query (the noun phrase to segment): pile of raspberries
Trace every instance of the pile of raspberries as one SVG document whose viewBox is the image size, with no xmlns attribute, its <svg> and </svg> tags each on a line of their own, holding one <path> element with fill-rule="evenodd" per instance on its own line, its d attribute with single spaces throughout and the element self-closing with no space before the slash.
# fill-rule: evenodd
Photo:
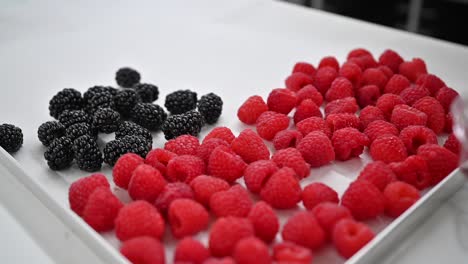
<svg viewBox="0 0 468 264">
<path fill-rule="evenodd" d="M 94 174 L 73 183 L 69 190 L 69 202 L 72 210 L 98 232 L 114 230 L 117 238 L 121 241 L 120 252 L 133 263 L 166 263 L 164 244 L 166 227 L 178 242 L 173 257 L 174 263 L 223 264 L 313 263 L 314 254 L 330 242 L 344 259 L 350 258 L 376 236 L 366 222 L 384 214 L 393 218 L 398 217 L 419 200 L 421 191 L 440 182 L 457 167 L 460 146 L 453 134 L 449 135 L 443 146 L 437 145 L 437 136 L 445 132 L 451 133 L 452 119 L 450 104 L 458 94 L 435 75 L 428 73 L 424 61 L 418 58 L 406 62 L 393 50 L 385 50 L 376 61 L 370 52 L 362 48 L 350 51 L 346 61 L 341 66 L 334 57 L 324 57 L 316 67 L 308 63 L 298 62 L 285 82 L 286 88 L 273 89 L 266 100 L 257 95 L 248 98 L 240 107 L 237 114 L 240 121 L 256 128 L 246 128 L 236 136 L 228 127 L 216 127 L 201 141 L 193 135 L 181 135 L 166 142 L 163 148 L 152 149 L 144 158 L 138 153 L 127 153 L 118 159 L 113 170 L 113 184 L 118 188 L 127 190 L 132 202 L 123 204 L 111 190 L 110 184 L 103 174 Z M 373 161 L 365 166 L 340 197 L 331 187 L 319 182 L 301 186 L 301 179 L 314 176 L 314 168 L 359 157 L 368 148 Z M 281 227 L 277 214 L 286 209 L 297 209 Z M 204 230 L 209 230 L 208 244 L 204 245 L 194 237 Z M 272 154 L 265 141 L 272 141 Z M 294 115 L 288 116 L 294 108 Z"/>
</svg>

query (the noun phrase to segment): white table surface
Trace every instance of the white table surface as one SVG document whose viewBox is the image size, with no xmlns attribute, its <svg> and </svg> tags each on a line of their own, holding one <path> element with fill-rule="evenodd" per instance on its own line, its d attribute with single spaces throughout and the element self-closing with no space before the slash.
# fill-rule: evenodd
<svg viewBox="0 0 468 264">
<path fill-rule="evenodd" d="M 48 119 L 46 103 L 54 92 L 64 87 L 75 87 L 81 90 L 96 84 L 112 84 L 116 67 L 130 65 L 140 70 L 144 80 L 152 81 L 167 90 L 193 88 L 203 92 L 228 90 L 225 102 L 239 90 L 263 93 L 280 85 L 296 60 L 306 60 L 316 64 L 324 55 L 335 55 L 341 62 L 352 48 L 365 47 L 377 56 L 386 48 L 396 49 L 404 58 L 421 57 L 425 59 L 430 72 L 437 74 L 460 93 L 468 94 L 466 71 L 468 62 L 468 51 L 466 47 L 406 33 L 284 3 L 264 0 L 219 1 L 68 1 L 0 0 L 0 70 L 1 74 L 0 121 L 18 124 L 25 133 L 25 146 L 14 157 L 22 164 L 30 163 L 32 159 L 41 159 L 42 148 L 32 147 L 38 125 Z M 455 196 L 437 210 L 386 259 L 386 263 L 461 263 L 468 258 L 468 187 L 466 184 Z M 0 257 L 8 256 L 9 263 L 47 263 L 49 259 L 28 235 L 14 217 L 0 206 L 0 235 L 0 253 Z M 46 173 L 44 167 L 33 168 L 39 177 Z M 41 179 L 41 184 L 55 186 L 61 183 Z M 236 107 L 227 103 L 227 111 L 234 111 Z M 22 250 L 15 250 L 14 245 L 21 245 Z M 72 181 L 75 177 L 68 177 L 65 181 Z M 50 195 L 64 196 L 63 192 Z"/>
</svg>

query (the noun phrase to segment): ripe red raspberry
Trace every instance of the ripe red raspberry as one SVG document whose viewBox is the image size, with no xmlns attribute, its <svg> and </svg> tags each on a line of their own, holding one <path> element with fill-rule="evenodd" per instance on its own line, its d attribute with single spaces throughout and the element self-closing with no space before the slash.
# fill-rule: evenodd
<svg viewBox="0 0 468 264">
<path fill-rule="evenodd" d="M 357 91 L 357 100 L 359 104 L 360 107 L 365 107 L 369 105 L 375 105 L 377 100 L 380 96 L 380 89 L 378 86 L 374 85 L 367 85 L 360 87 Z"/>
<path fill-rule="evenodd" d="M 239 135 L 239 136 L 232 141 L 231 146 L 232 150 L 243 159 L 246 163 L 250 163 L 259 160 L 264 160 L 269 159 L 270 153 L 267 147 L 260 136 L 251 129 L 244 129 Z"/>
<path fill-rule="evenodd" d="M 292 91 L 296 92 L 303 88 L 305 86 L 313 83 L 313 77 L 307 74 L 300 72 L 295 72 L 290 75 L 286 78 L 285 83 L 286 88 Z"/>
<path fill-rule="evenodd" d="M 287 167 L 285 167 L 280 169 L 271 176 L 260 191 L 260 195 L 263 200 L 268 203 L 273 207 L 279 209 L 287 209 L 295 207 L 297 203 L 301 200 L 301 188 L 298 181 L 294 171 Z"/>
<path fill-rule="evenodd" d="M 385 200 L 385 211 L 386 215 L 390 216 L 395 218 L 399 216 L 415 203 L 416 203 L 420 196 L 418 189 L 407 183 L 399 181 L 396 181 L 389 184 L 385 189 L 383 193 Z"/>
<path fill-rule="evenodd" d="M 161 239 L 164 233 L 164 229 L 165 225 L 164 220 L 156 208 L 149 203 L 141 200 L 139 201 L 135 201 L 125 205 L 119 212 L 115 221 L 115 232 L 118 239 L 124 241 L 137 237 L 144 236 L 148 236 Z"/>
<path fill-rule="evenodd" d="M 367 68 L 362 74 L 361 79 L 361 83 L 360 81 L 361 86 L 370 85 L 375 85 L 379 87 L 380 91 L 383 91 L 388 80 L 387 76 L 380 70 L 376 68 Z"/>
<path fill-rule="evenodd" d="M 347 78 L 354 86 L 355 87 L 357 86 L 360 80 L 362 72 L 361 68 L 356 64 L 351 62 L 345 62 L 341 67 L 339 71 L 339 76 L 341 76 Z"/>
<path fill-rule="evenodd" d="M 180 181 L 184 182 L 188 184 L 196 177 L 205 173 L 205 162 L 200 158 L 196 156 L 190 155 L 182 155 L 174 158 L 170 160 L 167 166 L 167 176 L 170 181 Z"/>
<path fill-rule="evenodd" d="M 381 54 L 379 58 L 379 62 L 381 65 L 385 65 L 389 67 L 395 73 L 399 71 L 399 68 L 400 64 L 404 62 L 403 58 L 396 52 L 390 49 L 387 49 Z"/>
<path fill-rule="evenodd" d="M 409 105 L 413 105 L 416 101 L 422 98 L 430 95 L 429 91 L 425 88 L 421 86 L 415 85 L 407 88 L 400 93 L 400 95 L 404 102 Z"/>
<path fill-rule="evenodd" d="M 409 126 L 405 128 L 400 132 L 400 137 L 406 147 L 408 154 L 415 154 L 420 146 L 426 144 L 437 144 L 437 137 L 435 133 L 430 129 L 424 126 Z"/>
<path fill-rule="evenodd" d="M 427 115 L 427 126 L 431 129 L 437 134 L 442 133 L 445 126 L 445 112 L 443 106 L 435 98 L 427 96 L 417 101 L 413 104 L 413 108 L 417 109 Z"/>
<path fill-rule="evenodd" d="M 317 70 L 315 77 L 313 81 L 313 84 L 319 92 L 323 95 L 325 95 L 328 89 L 330 88 L 331 84 L 335 79 L 338 75 L 337 71 L 336 69 L 332 67 L 327 66 Z"/>
<path fill-rule="evenodd" d="M 402 105 L 396 105 L 393 110 L 390 120 L 399 130 L 401 130 L 408 126 L 414 125 L 418 125 L 425 126 L 427 122 L 427 115 L 419 110 L 410 106 L 401 104 Z"/>
<path fill-rule="evenodd" d="M 314 250 L 320 248 L 324 244 L 326 239 L 326 235 L 324 231 L 312 213 L 307 211 L 302 211 L 296 213 L 288 219 L 284 226 L 281 234 L 284 241 L 289 241 L 308 248 Z"/>
<path fill-rule="evenodd" d="M 351 183 L 344 193 L 341 200 L 341 204 L 349 209 L 354 217 L 358 220 L 364 220 L 371 219 L 376 217 L 384 212 L 384 200 L 383 195 L 379 189 L 373 184 L 365 180 L 359 180 Z"/>
<path fill-rule="evenodd" d="M 364 132 L 368 137 L 371 143 L 376 139 L 380 137 L 388 134 L 398 136 L 399 132 L 397 128 L 391 123 L 381 120 L 378 120 L 371 122 L 364 131 Z"/>
<path fill-rule="evenodd" d="M 447 114 L 450 110 L 451 105 L 455 98 L 459 96 L 458 92 L 451 88 L 447 87 L 443 87 L 437 92 L 436 97 L 436 98 L 441 104 L 444 108 L 444 109 Z"/>
<path fill-rule="evenodd" d="M 136 154 L 132 153 L 128 153 L 121 156 L 117 161 L 112 171 L 113 176 L 113 180 L 116 185 L 124 189 L 127 189 L 133 172 L 138 165 L 145 163 L 142 157 Z"/>
<path fill-rule="evenodd" d="M 423 74 L 427 74 L 427 70 L 425 62 L 422 59 L 418 58 L 413 58 L 412 61 L 406 61 L 400 64 L 399 69 L 399 73 L 403 75 L 409 79 L 410 81 L 415 82 L 419 76 Z"/>
<path fill-rule="evenodd" d="M 308 210 L 312 210 L 316 206 L 321 203 L 326 202 L 339 203 L 338 193 L 330 187 L 324 184 L 319 182 L 315 182 L 310 184 L 306 186 L 302 192 L 302 199 L 304 207 Z"/>
<path fill-rule="evenodd" d="M 191 135 L 182 135 L 174 139 L 172 139 L 166 142 L 164 148 L 165 149 L 174 153 L 178 155 L 195 155 L 197 149 L 200 145 L 198 138 L 195 137 Z"/>
<path fill-rule="evenodd" d="M 241 122 L 251 125 L 255 123 L 259 116 L 264 112 L 268 111 L 268 107 L 264 100 L 260 97 L 261 96 L 256 95 L 249 97 L 239 108 L 237 114 L 238 117 Z"/>
<path fill-rule="evenodd" d="M 305 136 L 311 132 L 315 131 L 319 131 L 323 133 L 328 137 L 331 137 L 332 133 L 330 130 L 329 126 L 327 124 L 324 119 L 317 117 L 312 117 L 305 119 L 300 122 L 296 124 L 296 128 L 297 128 L 299 132 L 301 132 L 303 136 Z M 299 144 L 296 144 L 296 148 L 297 146 Z"/>
<path fill-rule="evenodd" d="M 391 78 L 394 74 L 394 73 L 389 67 L 384 65 L 381 65 L 376 68 L 378 69 L 384 73 L 387 77 L 387 78 Z"/>
<path fill-rule="evenodd" d="M 444 131 L 447 133 L 452 133 L 453 131 L 453 115 L 450 111 L 446 116 Z"/>
<path fill-rule="evenodd" d="M 396 177 L 390 166 L 381 161 L 375 161 L 366 165 L 360 173 L 357 180 L 365 180 L 371 183 L 375 186 L 382 192 L 388 184 L 396 180 Z"/>
<path fill-rule="evenodd" d="M 179 239 L 186 236 L 191 236 L 196 234 L 206 228 L 208 224 L 209 218 L 209 214 L 203 206 L 197 202 L 191 199 L 182 198 L 175 200 L 170 204 L 168 212 L 168 220 L 170 224 L 171 229 L 173 236 Z"/>
<path fill-rule="evenodd" d="M 364 71 L 369 68 L 374 68 L 378 66 L 378 65 L 375 59 L 374 59 L 372 55 L 362 55 L 364 56 L 355 57 L 348 60 L 348 62 L 351 62 L 356 64 L 360 67 L 362 71 Z"/>
<path fill-rule="evenodd" d="M 176 200 L 185 198 L 188 199 L 194 199 L 194 193 L 190 187 L 190 186 L 185 183 L 181 182 L 176 182 L 172 183 L 168 183 L 163 190 L 156 200 L 155 199 L 154 205 L 161 213 L 166 214 L 167 211 L 171 203 Z"/>
<path fill-rule="evenodd" d="M 313 260 L 313 256 L 311 250 L 291 242 L 280 242 L 282 243 L 275 244 L 273 248 L 273 257 L 277 264 L 310 264 Z"/>
<path fill-rule="evenodd" d="M 327 56 L 325 57 L 324 57 L 320 60 L 318 68 L 328 67 L 332 67 L 333 68 L 337 71 L 339 70 L 339 63 L 337 59 L 335 57 L 331 56 Z"/>
<path fill-rule="evenodd" d="M 368 55 L 368 56 L 372 56 L 372 54 L 367 50 L 363 48 L 357 48 L 350 51 L 347 56 L 347 60 L 352 59 L 350 58 L 360 57 Z"/>
<path fill-rule="evenodd" d="M 400 93 L 411 85 L 410 81 L 404 76 L 399 74 L 394 74 L 389 80 L 386 85 L 384 89 L 384 93 L 388 93 L 395 94 L 399 95 Z"/>
<path fill-rule="evenodd" d="M 270 160 L 259 160 L 248 165 L 244 173 L 244 180 L 247 187 L 251 192 L 255 193 L 259 193 L 260 191 L 268 180 L 278 169 L 276 163 Z"/>
<path fill-rule="evenodd" d="M 297 147 L 297 148 L 301 153 L 305 160 L 309 163 L 311 167 L 319 167 L 325 165 L 329 163 L 335 159 L 335 155 L 333 147 L 331 142 L 329 138 L 323 133 L 319 131 L 315 131 L 308 134 L 301 141 Z"/>
<path fill-rule="evenodd" d="M 370 241 L 374 238 L 375 234 L 368 226 L 363 223 L 357 222 L 351 219 L 343 219 L 338 222 L 335 226 L 332 237 L 333 237 L 333 242 L 339 254 L 345 258 L 350 258 Z"/>
<path fill-rule="evenodd" d="M 219 259 L 211 257 L 204 261 L 203 264 L 236 264 L 233 258 L 230 257 L 226 257 Z"/>
<path fill-rule="evenodd" d="M 447 176 L 454 170 L 458 167 L 458 156 L 452 152 L 441 146 L 434 144 L 426 144 L 418 148 L 417 155 L 425 159 L 428 166 L 428 170 L 431 175 L 432 180 L 432 184 L 436 184 L 443 180 Z"/>
<path fill-rule="evenodd" d="M 303 100 L 307 99 L 311 99 L 317 106 L 321 106 L 323 102 L 323 97 L 321 93 L 312 85 L 306 85 L 296 93 L 298 99 L 297 104 L 300 104 Z"/>
<path fill-rule="evenodd" d="M 367 106 L 360 111 L 359 119 L 360 121 L 360 127 L 363 129 L 367 128 L 368 125 L 374 121 L 379 120 L 385 120 L 385 118 L 384 114 L 378 107 L 374 106 Z"/>
<path fill-rule="evenodd" d="M 330 102 L 338 99 L 342 99 L 348 97 L 353 97 L 354 95 L 354 88 L 352 83 L 347 78 L 343 77 L 337 77 L 331 84 L 330 89 L 326 92 L 325 97 L 328 102 Z"/>
<path fill-rule="evenodd" d="M 334 150 L 336 159 L 344 161 L 350 159 L 354 157 L 359 157 L 363 152 L 365 147 L 369 146 L 369 140 L 367 136 L 354 128 L 349 127 L 336 130 L 333 134 L 332 139 L 332 143 Z"/>
<path fill-rule="evenodd" d="M 131 263 L 152 264 L 165 264 L 165 252 L 164 247 L 160 241 L 152 237 L 146 236 L 142 236 L 127 240 L 121 245 L 120 251 Z"/>
<path fill-rule="evenodd" d="M 224 191 L 220 191 L 213 194 L 210 199 L 210 208 L 214 215 L 218 217 L 234 216 L 239 217 L 246 217 L 250 211 L 253 205 L 253 203 L 246 189 L 240 185 L 234 185 L 229 189 Z"/>
<path fill-rule="evenodd" d="M 453 133 L 449 135 L 443 146 L 447 149 L 453 152 L 454 154 L 459 155 L 460 155 L 461 151 L 461 146 L 459 141 L 455 136 Z"/>
<path fill-rule="evenodd" d="M 151 150 L 147 155 L 144 162 L 160 171 L 161 174 L 165 177 L 166 177 L 167 165 L 168 162 L 173 158 L 177 156 L 178 155 L 174 153 L 164 149 L 158 148 Z"/>
<path fill-rule="evenodd" d="M 207 163 L 210 156 L 214 149 L 220 146 L 230 147 L 230 144 L 225 141 L 225 140 L 218 138 L 210 138 L 212 139 L 204 140 L 202 143 L 197 149 L 196 154 L 196 156 L 203 160 L 206 164 Z"/>
<path fill-rule="evenodd" d="M 269 243 L 274 240 L 279 229 L 279 221 L 277 216 L 270 205 L 262 201 L 259 201 L 253 206 L 248 215 L 248 218 L 251 222 L 255 231 L 255 235 L 267 243 Z"/>
<path fill-rule="evenodd" d="M 429 91 L 432 96 L 435 96 L 440 89 L 441 88 L 446 86 L 446 85 L 440 78 L 435 75 L 431 74 L 421 74 L 416 81 L 416 84 L 424 87 Z"/>
<path fill-rule="evenodd" d="M 309 176 L 310 170 L 310 165 L 306 163 L 300 152 L 295 148 L 287 148 L 277 151 L 272 157 L 272 161 L 276 163 L 279 168 L 288 167 L 294 170 L 297 176 L 301 179 Z"/>
<path fill-rule="evenodd" d="M 327 116 L 331 114 L 348 113 L 354 114 L 355 113 L 359 110 L 359 106 L 358 106 L 355 98 L 353 97 L 346 97 L 348 98 L 339 99 L 328 103 L 325 107 L 325 116 Z"/>
<path fill-rule="evenodd" d="M 347 128 L 349 127 L 358 129 L 360 125 L 359 119 L 356 115 L 352 114 L 344 113 L 340 113 L 342 114 L 331 114 L 326 118 L 326 122 L 331 132 L 335 133 L 334 132 L 340 129 Z"/>
<path fill-rule="evenodd" d="M 296 147 L 302 138 L 303 138 L 302 133 L 296 130 L 284 130 L 279 132 L 278 132 L 273 139 L 273 144 L 275 148 L 275 150 L 278 150 L 291 147 Z"/>
<path fill-rule="evenodd" d="M 254 230 L 252 225 L 249 220 L 245 218 L 231 217 L 222 217 L 217 219 L 211 227 L 209 238 L 209 247 L 212 255 L 217 257 L 230 256 L 234 250 L 235 246 L 237 242 L 244 238 L 254 236 Z"/>
<path fill-rule="evenodd" d="M 315 67 L 311 64 L 306 62 L 297 62 L 294 66 L 292 72 L 293 73 L 295 73 L 300 72 L 308 75 L 312 77 L 313 76 L 314 76 L 316 71 Z"/>
<path fill-rule="evenodd" d="M 276 88 L 278 89 L 273 89 L 270 93 L 267 99 L 267 104 L 270 111 L 273 111 L 287 115 L 296 105 L 298 100 L 296 95 L 295 92 L 289 89 L 281 88 Z"/>
<path fill-rule="evenodd" d="M 223 179 L 231 183 L 242 176 L 245 169 L 247 165 L 242 159 L 241 157 L 227 150 L 222 147 L 217 147 L 212 153 L 209 159 L 207 169 L 208 173 L 213 176 Z"/>
<path fill-rule="evenodd" d="M 400 181 L 403 181 L 421 190 L 425 189 L 431 185 L 431 176 L 428 170 L 428 167 L 425 159 L 417 155 L 413 155 L 401 162 L 396 162 L 388 164 L 392 170 Z"/>
<path fill-rule="evenodd" d="M 231 130 L 232 129 L 230 129 L 226 127 L 217 127 L 213 129 L 207 134 L 203 140 L 203 142 L 213 138 L 218 138 L 224 140 L 228 143 L 230 144 L 235 137 Z"/>
<path fill-rule="evenodd" d="M 95 230 L 98 232 L 108 231 L 114 228 L 114 221 L 119 211 L 123 206 L 122 202 L 112 193 L 108 187 L 98 187 L 93 191 L 89 197 L 87 202 L 83 210 L 83 220 Z"/>
<path fill-rule="evenodd" d="M 257 238 L 253 237 L 248 237 L 240 240 L 236 245 L 233 254 L 233 256 L 237 264 L 270 264 L 272 263 L 270 255 L 268 246 L 261 240 Z"/>
<path fill-rule="evenodd" d="M 322 118 L 323 116 L 319 108 L 312 100 L 308 99 L 306 99 L 301 102 L 297 107 L 293 117 L 294 123 L 296 124 L 301 121 L 305 119 L 313 116 Z"/>
<path fill-rule="evenodd" d="M 208 207 L 211 196 L 215 193 L 222 191 L 228 190 L 230 186 L 227 182 L 219 178 L 203 175 L 199 175 L 201 176 L 195 178 L 190 184 L 190 185 L 193 190 L 194 196 L 197 201 Z"/>
<path fill-rule="evenodd" d="M 89 197 L 96 188 L 101 187 L 111 188 L 104 174 L 95 173 L 87 177 L 82 178 L 74 182 L 70 186 L 68 195 L 70 207 L 77 215 L 82 216 L 84 209 Z"/>
<path fill-rule="evenodd" d="M 272 140 L 276 133 L 283 130 L 287 129 L 289 125 L 289 119 L 286 115 L 270 111 L 264 113 L 257 119 L 256 126 L 257 132 L 259 136 L 267 140 Z"/>
<path fill-rule="evenodd" d="M 335 203 L 328 202 L 324 202 L 314 207 L 312 211 L 314 215 L 318 222 L 330 238 L 334 227 L 337 222 L 342 219 L 353 219 L 352 215 L 348 208 L 342 206 Z"/>
<path fill-rule="evenodd" d="M 196 240 L 190 237 L 185 237 L 177 243 L 175 250 L 174 257 L 174 262 L 178 263 L 179 262 L 185 262 L 195 264 L 203 264 L 204 261 L 210 257 L 209 251 L 203 244 Z"/>
<path fill-rule="evenodd" d="M 370 154 L 372 158 L 376 161 L 380 160 L 386 163 L 403 161 L 408 156 L 406 148 L 403 142 L 399 137 L 392 135 L 385 135 L 380 137 L 379 137 L 373 141 L 370 147 Z"/>
<path fill-rule="evenodd" d="M 166 181 L 159 171 L 151 166 L 146 164 L 141 164 L 133 171 L 131 179 L 128 188 L 128 192 L 130 196 L 133 200 L 145 200 L 149 202 L 153 202 L 157 198 L 164 188 L 166 184 Z"/>
<path fill-rule="evenodd" d="M 389 120 L 391 117 L 392 112 L 396 105 L 402 104 L 406 104 L 405 103 L 402 98 L 398 95 L 389 93 L 390 94 L 385 94 L 383 95 L 377 100 L 376 105 L 383 113 L 386 119 Z"/>
</svg>

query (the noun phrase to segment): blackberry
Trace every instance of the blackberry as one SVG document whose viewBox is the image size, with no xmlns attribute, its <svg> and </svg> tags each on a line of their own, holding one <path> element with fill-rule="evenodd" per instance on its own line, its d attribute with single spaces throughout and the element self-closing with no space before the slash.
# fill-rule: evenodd
<svg viewBox="0 0 468 264">
<path fill-rule="evenodd" d="M 115 135 L 116 139 L 120 139 L 126 136 L 139 136 L 145 139 L 151 146 L 152 144 L 152 136 L 149 130 L 135 123 L 129 121 L 125 121 L 120 123 L 118 129 L 115 133 Z"/>
<path fill-rule="evenodd" d="M 204 119 L 208 124 L 212 124 L 216 123 L 222 112 L 223 102 L 221 98 L 217 95 L 213 93 L 208 93 L 210 94 L 203 95 L 198 102 L 198 110 L 204 118 Z"/>
<path fill-rule="evenodd" d="M 194 136 L 198 135 L 203 125 L 203 118 L 199 112 L 193 110 L 183 114 L 169 116 L 164 123 L 161 128 L 165 136 L 165 138 L 169 140 L 184 134 L 189 134 Z"/>
<path fill-rule="evenodd" d="M 110 86 L 94 86 L 90 88 L 83 94 L 83 98 L 85 102 L 88 102 L 94 95 L 102 93 L 109 93 L 113 96 L 116 95 L 117 91 L 118 91 L 117 89 Z"/>
<path fill-rule="evenodd" d="M 114 105 L 114 96 L 108 92 L 104 92 L 100 93 L 97 93 L 92 96 L 87 102 L 85 108 L 85 109 L 88 113 L 92 115 L 96 111 L 101 108 L 115 108 Z"/>
<path fill-rule="evenodd" d="M 181 114 L 191 110 L 195 109 L 197 104 L 197 95 L 196 93 L 189 90 L 179 90 L 169 94 L 166 96 L 165 105 L 166 109 L 172 114 Z"/>
<path fill-rule="evenodd" d="M 103 161 L 103 157 L 101 152 L 95 139 L 88 135 L 84 135 L 79 137 L 73 141 L 73 147 L 74 157 L 77 164 L 80 169 L 85 171 L 92 172 L 97 171 L 101 168 Z"/>
<path fill-rule="evenodd" d="M 100 108 L 94 113 L 93 118 L 92 125 L 100 132 L 107 133 L 111 133 L 117 131 L 120 121 L 120 114 L 117 112 L 109 108 Z"/>
<path fill-rule="evenodd" d="M 117 93 L 114 97 L 114 99 L 115 109 L 124 117 L 130 117 L 131 113 L 131 111 L 136 104 L 141 101 L 141 99 L 138 95 L 135 90 L 131 89 L 126 89 L 128 90 L 122 90 Z"/>
<path fill-rule="evenodd" d="M 116 73 L 116 77 L 115 78 L 118 85 L 125 88 L 130 88 L 134 86 L 136 84 L 140 82 L 140 74 L 135 70 L 131 68 L 125 67 L 124 68 L 120 68 Z"/>
<path fill-rule="evenodd" d="M 20 128 L 10 124 L 4 124 L 0 125 L 0 147 L 1 147 L 5 150 L 10 153 L 14 153 L 20 149 L 23 143 L 23 134 Z"/>
<path fill-rule="evenodd" d="M 132 111 L 132 120 L 137 124 L 141 126 L 150 130 L 158 130 L 165 120 L 166 120 L 167 116 L 163 108 L 158 105 L 153 104 L 149 103 L 139 103 L 135 105 Z"/>
<path fill-rule="evenodd" d="M 49 111 L 51 116 L 57 119 L 61 113 L 65 110 L 79 110 L 83 108 L 84 102 L 80 92 L 74 89 L 70 88 L 65 88 L 52 97 L 49 103 Z"/>
<path fill-rule="evenodd" d="M 37 134 L 40 141 L 44 146 L 49 146 L 52 141 L 57 138 L 61 137 L 65 135 L 65 127 L 62 123 L 55 121 L 47 121 L 39 126 Z"/>
<path fill-rule="evenodd" d="M 157 100 L 159 96 L 159 91 L 157 86 L 151 84 L 143 83 L 139 83 L 141 84 L 136 84 L 134 87 L 135 91 L 137 92 L 141 99 L 143 103 L 151 103 Z"/>
<path fill-rule="evenodd" d="M 120 156 L 126 153 L 134 153 L 139 155 L 144 158 L 151 148 L 151 144 L 148 144 L 147 140 L 139 136 L 125 136 L 125 137 L 108 142 L 103 150 L 104 154 L 104 161 L 109 165 L 113 166 Z"/>
<path fill-rule="evenodd" d="M 44 152 L 44 157 L 46 160 L 49 167 L 53 170 L 59 170 L 64 169 L 71 166 L 72 162 L 74 158 L 74 155 L 72 147 L 72 140 L 69 138 L 64 136 L 56 139 L 49 145 L 48 149 Z"/>
<path fill-rule="evenodd" d="M 92 137 L 96 140 L 97 138 L 97 133 L 96 129 L 91 126 L 90 124 L 86 123 L 76 123 L 67 128 L 65 134 L 69 139 L 73 141 L 79 137 L 83 136 L 84 135 L 88 135 Z"/>
<path fill-rule="evenodd" d="M 58 119 L 59 119 L 60 123 L 64 125 L 67 128 L 74 124 L 79 123 L 90 123 L 90 118 L 88 114 L 82 110 L 65 110 L 60 115 Z"/>
</svg>

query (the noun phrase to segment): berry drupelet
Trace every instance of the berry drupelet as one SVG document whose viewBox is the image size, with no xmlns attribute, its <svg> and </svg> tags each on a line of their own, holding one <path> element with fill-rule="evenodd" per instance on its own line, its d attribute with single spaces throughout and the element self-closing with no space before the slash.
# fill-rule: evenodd
<svg viewBox="0 0 468 264">
<path fill-rule="evenodd" d="M 117 93 L 114 97 L 114 101 L 115 109 L 120 113 L 122 117 L 130 117 L 131 115 L 131 111 L 136 104 L 141 101 L 141 99 L 138 95 L 136 91 L 132 89 L 125 89 L 127 90 L 122 90 Z"/>
<path fill-rule="evenodd" d="M 137 71 L 133 69 L 128 67 L 123 67 L 125 68 L 121 68 L 116 72 L 116 76 L 115 79 L 118 85 L 124 88 L 130 88 L 134 86 L 136 84 L 140 82 L 140 75 Z"/>
<path fill-rule="evenodd" d="M 194 109 L 196 108 L 197 100 L 197 95 L 196 93 L 189 90 L 179 90 L 174 92 L 167 95 L 166 97 L 165 106 L 168 111 L 172 114 L 181 114 Z"/>
<path fill-rule="evenodd" d="M 70 88 L 65 88 L 52 97 L 49 103 L 49 111 L 51 116 L 57 119 L 61 113 L 65 110 L 79 110 L 83 108 L 84 102 L 80 92 L 74 89 Z"/>
<path fill-rule="evenodd" d="M 89 123 L 91 119 L 90 118 L 89 116 L 85 111 L 81 110 L 64 110 L 61 115 L 60 113 L 59 119 L 60 123 L 64 125 L 67 128 L 74 124 L 79 123 Z"/>
<path fill-rule="evenodd" d="M 204 118 L 205 122 L 208 124 L 212 124 L 216 123 L 219 117 L 221 116 L 223 103 L 222 98 L 217 95 L 213 93 L 208 93 L 210 94 L 203 95 L 198 102 L 198 110 Z"/>
<path fill-rule="evenodd" d="M 53 170 L 61 170 L 66 168 L 70 166 L 74 158 L 74 154 L 72 148 L 73 144 L 71 139 L 67 137 L 61 137 L 56 139 L 50 144 L 48 148 L 44 154 L 44 158 L 45 158 L 49 167 Z"/>
<path fill-rule="evenodd" d="M 120 139 L 126 136 L 139 136 L 143 138 L 151 145 L 152 145 L 152 141 L 153 139 L 151 133 L 145 128 L 135 123 L 129 121 L 125 121 L 120 123 L 118 129 L 115 134 L 116 139 Z"/>
<path fill-rule="evenodd" d="M 158 105 L 153 104 L 149 103 L 139 103 L 135 105 L 132 111 L 132 120 L 137 124 L 141 126 L 150 130 L 158 130 L 165 120 L 166 120 L 167 116 L 163 108 Z"/>
<path fill-rule="evenodd" d="M 19 150 L 23 143 L 23 136 L 22 132 L 20 128 L 10 124 L 3 124 L 1 125 L 0 126 L 0 146 L 8 152 L 13 153 Z"/>
<path fill-rule="evenodd" d="M 96 141 L 97 137 L 97 133 L 96 129 L 91 126 L 90 124 L 82 122 L 83 123 L 78 123 L 74 124 L 67 128 L 65 134 L 69 139 L 73 141 L 79 137 L 83 136 L 84 135 L 88 135 L 95 139 Z"/>
<path fill-rule="evenodd" d="M 164 123 L 161 128 L 164 134 L 166 139 L 172 139 L 184 134 L 189 134 L 194 136 L 198 135 L 203 125 L 203 118 L 199 112 L 195 111 L 189 111 L 187 113 L 169 116 Z"/>
<path fill-rule="evenodd" d="M 151 103 L 157 100 L 159 96 L 159 91 L 157 86 L 152 84 L 144 83 L 140 83 L 138 84 L 137 84 L 133 87 L 144 103 Z"/>
<path fill-rule="evenodd" d="M 37 134 L 40 141 L 44 146 L 49 146 L 52 141 L 56 139 L 65 135 L 65 127 L 62 123 L 55 121 L 47 121 L 39 126 Z"/>
<path fill-rule="evenodd" d="M 95 127 L 99 132 L 106 133 L 111 133 L 117 131 L 120 121 L 120 114 L 116 111 L 113 110 L 109 108 L 100 108 L 94 113 L 92 123 L 93 127 Z"/>
<path fill-rule="evenodd" d="M 79 168 L 82 170 L 90 172 L 98 171 L 100 169 L 103 162 L 103 157 L 95 138 L 88 135 L 83 135 L 74 140 L 73 147 L 74 157 Z"/>
<path fill-rule="evenodd" d="M 104 162 L 112 166 L 113 166 L 121 155 L 128 153 L 134 153 L 144 158 L 151 148 L 151 146 L 146 139 L 139 136 L 123 136 L 125 137 L 108 142 L 103 150 L 104 154 Z"/>
</svg>

